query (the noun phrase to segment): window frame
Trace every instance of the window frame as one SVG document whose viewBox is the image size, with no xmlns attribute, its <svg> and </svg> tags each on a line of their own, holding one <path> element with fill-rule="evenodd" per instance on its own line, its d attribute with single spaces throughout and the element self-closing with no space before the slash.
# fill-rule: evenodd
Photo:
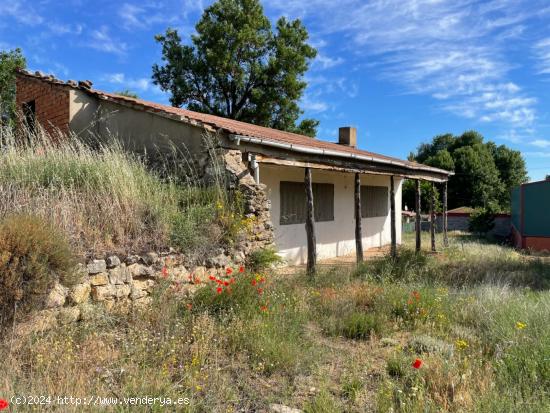
<svg viewBox="0 0 550 413">
<path fill-rule="evenodd" d="M 281 226 L 286 225 L 296 225 L 305 224 L 307 212 L 305 186 L 305 182 L 293 181 L 279 181 L 280 208 L 279 215 L 279 223 Z M 325 183 L 317 182 L 312 184 L 314 203 L 314 222 L 334 222 L 334 205 L 335 199 L 333 183 Z M 284 206 L 289 202 L 293 202 L 297 202 L 296 206 L 291 208 L 296 214 L 291 214 L 288 206 Z M 295 192 L 292 194 L 286 192 L 285 188 L 290 188 L 293 187 Z M 322 199 L 326 193 L 329 199 Z M 301 203 L 302 207 L 297 207 Z"/>
<path fill-rule="evenodd" d="M 361 193 L 361 218 L 376 218 L 387 217 L 390 209 L 389 203 L 389 189 L 387 186 L 379 185 L 361 185 L 360 189 Z M 385 193 L 384 194 L 385 203 L 382 203 L 382 197 L 375 199 L 373 191 L 376 195 L 376 191 Z M 378 212 L 383 210 L 385 212 Z M 371 192 L 369 193 L 369 187 Z"/>
</svg>

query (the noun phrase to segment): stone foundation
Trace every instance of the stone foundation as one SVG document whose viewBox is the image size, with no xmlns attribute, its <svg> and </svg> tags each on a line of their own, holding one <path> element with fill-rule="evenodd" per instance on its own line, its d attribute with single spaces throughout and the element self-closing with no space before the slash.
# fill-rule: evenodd
<svg viewBox="0 0 550 413">
<path fill-rule="evenodd" d="M 64 325 L 90 318 L 97 312 L 100 306 L 109 311 L 115 309 L 128 310 L 136 306 L 147 305 L 151 300 L 150 296 L 155 286 L 164 283 L 182 298 L 191 296 L 203 284 L 209 281 L 209 276 L 213 275 L 219 278 L 227 277 L 226 268 L 232 266 L 236 272 L 239 268 L 228 259 L 207 260 L 212 266 L 196 266 L 190 269 L 186 268 L 184 254 L 164 253 L 159 254 L 151 252 L 143 255 L 132 255 L 122 259 L 115 255 L 102 259 L 92 259 L 85 265 L 80 263 L 75 270 L 78 274 L 78 283 L 70 287 L 56 283 L 45 298 L 43 309 L 33 314 L 25 321 L 19 324 L 17 329 L 19 333 L 43 331 L 58 325 Z"/>
</svg>

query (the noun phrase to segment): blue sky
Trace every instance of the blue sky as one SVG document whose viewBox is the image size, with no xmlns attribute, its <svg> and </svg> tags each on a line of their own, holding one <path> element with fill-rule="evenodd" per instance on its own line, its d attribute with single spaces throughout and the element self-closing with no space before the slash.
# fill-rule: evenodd
<svg viewBox="0 0 550 413">
<path fill-rule="evenodd" d="M 335 140 L 338 126 L 352 125 L 358 128 L 359 146 L 363 149 L 404 158 L 421 143 L 431 139 L 434 135 L 449 132 L 457 134 L 470 129 L 479 130 L 486 138 L 522 151 L 526 159 L 530 177 L 541 180 L 550 170 L 550 2 L 546 0 L 372 0 L 263 0 L 266 14 L 274 21 L 282 15 L 303 20 L 319 53 L 307 75 L 309 86 L 301 104 L 307 116 L 320 119 L 319 139 Z M 131 89 L 145 99 L 167 103 L 169 98 L 151 83 L 151 65 L 160 61 L 160 48 L 153 37 L 169 26 L 178 29 L 183 38 L 189 38 L 203 9 L 212 2 L 204 0 L 130 1 L 96 1 L 0 0 L 0 49 L 22 47 L 31 69 L 51 73 L 63 79 L 92 79 L 96 88 L 112 91 Z"/>
</svg>

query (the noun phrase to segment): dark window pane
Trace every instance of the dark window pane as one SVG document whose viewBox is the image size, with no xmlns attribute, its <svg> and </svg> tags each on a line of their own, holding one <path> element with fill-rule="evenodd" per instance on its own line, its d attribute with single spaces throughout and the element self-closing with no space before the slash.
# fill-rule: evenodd
<svg viewBox="0 0 550 413">
<path fill-rule="evenodd" d="M 389 206 L 388 189 L 387 187 L 379 186 L 361 186 L 361 215 L 363 218 L 380 217 L 384 217 L 388 215 Z"/>
<path fill-rule="evenodd" d="M 306 217 L 306 203 L 305 184 L 302 182 L 292 182 L 282 181 L 280 184 L 280 225 L 301 224 L 305 223 Z M 334 220 L 334 184 L 325 184 L 313 183 L 312 188 L 314 200 L 314 219 L 318 222 Z"/>
</svg>

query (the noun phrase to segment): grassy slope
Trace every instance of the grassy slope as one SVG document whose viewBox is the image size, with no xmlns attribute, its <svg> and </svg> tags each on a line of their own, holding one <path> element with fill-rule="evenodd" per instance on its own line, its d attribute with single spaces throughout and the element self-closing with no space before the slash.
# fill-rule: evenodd
<svg viewBox="0 0 550 413">
<path fill-rule="evenodd" d="M 269 274 L 233 273 L 236 282 L 218 294 L 216 281 L 202 290 L 192 299 L 181 298 L 168 286 L 159 287 L 154 307 L 124 315 L 96 314 L 95 318 L 71 327 L 3 344 L 0 357 L 6 361 L 0 384 L 0 396 L 19 394 L 138 396 L 191 397 L 190 411 L 252 411 L 264 408 L 270 403 L 281 403 L 311 412 L 364 411 L 400 411 L 404 412 L 469 411 L 548 411 L 550 380 L 550 291 L 550 263 L 519 255 L 509 248 L 487 244 L 455 235 L 450 248 L 440 255 L 416 257 L 405 248 L 398 263 L 387 259 L 370 262 L 357 271 L 334 268 L 312 281 L 301 275 L 283 277 Z M 410 364 L 419 357 L 424 363 L 417 371 Z M 124 411 L 147 411 L 136 407 Z M 158 406 L 152 411 L 166 411 Z M 65 406 L 58 411 L 71 411 Z"/>
</svg>

